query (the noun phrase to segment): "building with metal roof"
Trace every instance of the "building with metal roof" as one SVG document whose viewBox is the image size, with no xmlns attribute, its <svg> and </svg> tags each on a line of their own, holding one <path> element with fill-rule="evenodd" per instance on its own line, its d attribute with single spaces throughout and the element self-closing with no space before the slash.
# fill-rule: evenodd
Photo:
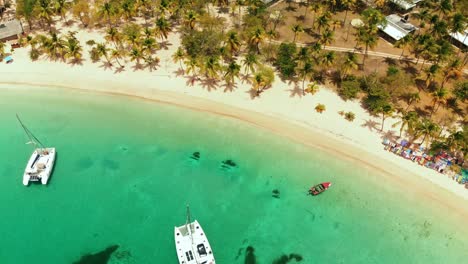
<svg viewBox="0 0 468 264">
<path fill-rule="evenodd" d="M 1 22 L 0 23 L 0 41 L 4 41 L 16 39 L 23 33 L 23 28 L 20 21 L 16 19 L 15 19 L 7 21 Z"/>
</svg>

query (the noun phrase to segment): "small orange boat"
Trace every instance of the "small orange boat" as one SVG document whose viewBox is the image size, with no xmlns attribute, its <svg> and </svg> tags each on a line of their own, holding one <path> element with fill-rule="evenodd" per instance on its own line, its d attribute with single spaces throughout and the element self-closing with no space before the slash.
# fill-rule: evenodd
<svg viewBox="0 0 468 264">
<path fill-rule="evenodd" d="M 319 194 L 320 194 L 328 189 L 332 184 L 331 182 L 326 182 L 314 186 L 309 189 L 309 194 L 315 196 Z"/>
</svg>

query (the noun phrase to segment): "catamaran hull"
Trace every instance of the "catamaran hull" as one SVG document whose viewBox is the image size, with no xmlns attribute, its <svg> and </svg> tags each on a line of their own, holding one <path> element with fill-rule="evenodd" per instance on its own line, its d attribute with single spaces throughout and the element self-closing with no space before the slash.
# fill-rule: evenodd
<svg viewBox="0 0 468 264">
<path fill-rule="evenodd" d="M 202 228 L 196 219 L 195 221 L 189 224 L 179 227 L 175 227 L 174 232 L 175 242 L 177 253 L 178 259 L 180 264 L 215 264 L 215 259 L 211 247 L 207 238 Z M 190 228 L 190 231 L 187 229 Z"/>
<path fill-rule="evenodd" d="M 47 184 L 52 172 L 54 166 L 56 155 L 55 148 L 46 148 L 42 149 L 35 149 L 30 158 L 25 169 L 23 176 L 23 185 L 28 186 L 30 182 L 35 182 L 40 181 L 43 185 Z"/>
</svg>

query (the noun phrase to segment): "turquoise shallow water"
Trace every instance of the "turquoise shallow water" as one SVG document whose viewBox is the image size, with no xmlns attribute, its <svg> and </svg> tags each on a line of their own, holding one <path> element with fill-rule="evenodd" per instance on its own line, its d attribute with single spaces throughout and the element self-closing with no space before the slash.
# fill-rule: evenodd
<svg viewBox="0 0 468 264">
<path fill-rule="evenodd" d="M 281 263 L 281 255 L 300 254 L 303 263 L 466 263 L 468 245 L 466 224 L 442 204 L 425 202 L 411 193 L 410 189 L 397 184 L 376 172 L 317 150 L 306 147 L 236 120 L 131 98 L 39 88 L 30 90 L 17 87 L 0 90 L 0 177 L 0 263 L 75 263 L 85 254 L 97 253 L 112 245 L 119 245 L 108 263 L 177 263 L 173 238 L 173 227 L 185 222 L 185 204 L 190 203 L 193 218 L 198 219 L 208 236 L 219 264 Z M 21 183 L 21 175 L 31 150 L 15 117 L 18 112 L 26 124 L 45 144 L 55 146 L 58 151 L 57 164 L 49 185 L 24 187 Z M 328 192 L 316 197 L 304 195 L 309 185 L 330 180 L 335 184 Z M 223 170 L 221 161 L 232 159 L 239 167 L 229 170 Z M 197 150 L 202 155 L 198 163 L 189 157 Z M 274 189 L 280 190 L 280 198 L 271 197 Z M 253 255 L 245 253 L 248 246 L 254 248 Z"/>
</svg>

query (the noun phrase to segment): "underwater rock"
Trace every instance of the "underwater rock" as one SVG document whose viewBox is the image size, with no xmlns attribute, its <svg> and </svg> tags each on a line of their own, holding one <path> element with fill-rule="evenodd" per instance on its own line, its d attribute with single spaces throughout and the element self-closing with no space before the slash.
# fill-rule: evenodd
<svg viewBox="0 0 468 264">
<path fill-rule="evenodd" d="M 110 259 L 112 254 L 119 248 L 119 245 L 112 245 L 101 251 L 100 252 L 93 254 L 86 254 L 81 257 L 79 261 L 73 262 L 73 264 L 107 264 Z"/>
<path fill-rule="evenodd" d="M 289 257 L 287 255 L 283 255 L 273 261 L 273 264 L 287 264 L 289 261 Z"/>
<path fill-rule="evenodd" d="M 199 160 L 200 158 L 200 152 L 194 152 L 190 158 L 195 160 Z"/>
<path fill-rule="evenodd" d="M 301 255 L 293 253 L 292 252 L 289 256 L 290 261 L 291 260 L 294 259 L 298 262 L 302 261 L 303 259 L 303 257 Z"/>
<path fill-rule="evenodd" d="M 246 249 L 246 253 L 244 261 L 244 264 L 256 264 L 256 257 L 254 253 L 254 248 L 252 246 L 248 246 Z"/>
<path fill-rule="evenodd" d="M 229 159 L 227 160 L 222 161 L 221 169 L 222 168 L 224 170 L 230 170 L 237 167 L 237 164 L 232 160 Z"/>
<path fill-rule="evenodd" d="M 115 257 L 120 260 L 123 259 L 130 258 L 131 256 L 131 255 L 130 251 L 126 250 L 122 251 L 120 251 L 115 253 Z"/>
<path fill-rule="evenodd" d="M 280 191 L 278 189 L 274 189 L 272 192 L 272 197 L 276 198 L 280 198 Z"/>
<path fill-rule="evenodd" d="M 119 163 L 113 160 L 109 159 L 104 159 L 102 162 L 102 164 L 104 167 L 114 171 L 119 169 L 120 167 Z"/>
<path fill-rule="evenodd" d="M 285 264 L 289 263 L 294 260 L 296 261 L 294 262 L 300 262 L 304 259 L 303 258 L 301 255 L 294 253 L 289 254 L 289 256 L 285 254 L 282 255 L 278 258 L 273 261 L 273 264 Z"/>
<path fill-rule="evenodd" d="M 223 164 L 228 166 L 235 167 L 238 165 L 233 161 L 229 159 L 230 160 L 227 160 L 223 161 Z"/>
</svg>

